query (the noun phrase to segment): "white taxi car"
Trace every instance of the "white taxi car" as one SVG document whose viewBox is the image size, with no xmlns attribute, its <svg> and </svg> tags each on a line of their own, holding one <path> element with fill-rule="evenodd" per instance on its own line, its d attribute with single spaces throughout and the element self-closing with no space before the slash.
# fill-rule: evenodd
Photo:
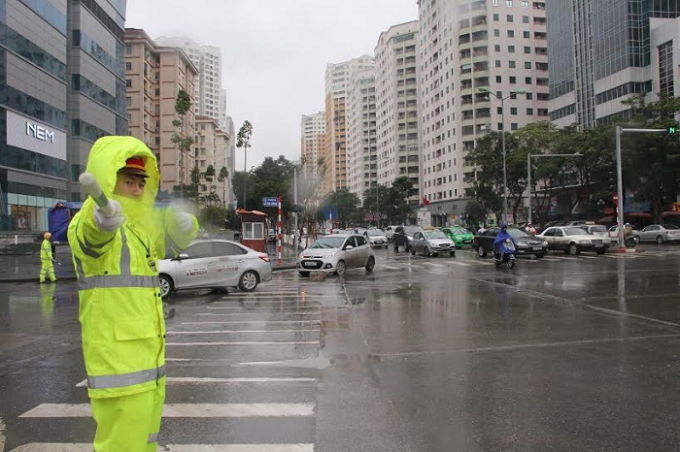
<svg viewBox="0 0 680 452">
<path fill-rule="evenodd" d="M 375 255 L 365 236 L 355 234 L 345 235 L 333 235 L 325 236 L 320 238 L 299 255 L 298 271 L 301 276 L 309 276 L 311 272 L 335 273 L 341 276 L 345 274 L 346 270 L 363 267 L 369 272 L 373 271 L 375 264 Z"/>
<path fill-rule="evenodd" d="M 218 239 L 194 241 L 184 252 L 173 258 L 161 260 L 159 264 L 159 272 L 161 295 L 165 299 L 171 292 L 187 289 L 238 287 L 241 291 L 248 292 L 255 290 L 258 283 L 272 280 L 272 269 L 269 256 L 264 253 L 258 252 L 235 242 Z"/>
</svg>

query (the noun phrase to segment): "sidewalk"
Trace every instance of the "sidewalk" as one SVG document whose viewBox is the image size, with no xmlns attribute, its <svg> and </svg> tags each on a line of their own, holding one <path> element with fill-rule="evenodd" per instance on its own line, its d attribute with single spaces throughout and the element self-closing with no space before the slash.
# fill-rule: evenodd
<svg viewBox="0 0 680 452">
<path fill-rule="evenodd" d="M 41 264 L 38 252 L 32 255 L 28 254 L 22 255 L 6 255 L 0 256 L 0 283 L 10 283 L 39 282 L 39 277 Z M 54 259 L 63 265 L 54 264 L 55 274 L 58 280 L 63 281 L 72 281 L 76 280 L 76 275 L 72 260 L 71 252 L 69 246 L 57 246 Z M 282 264 L 278 265 L 275 247 L 272 249 L 266 249 L 270 257 L 273 271 L 287 270 L 296 268 L 296 257 L 292 250 L 283 248 Z"/>
</svg>

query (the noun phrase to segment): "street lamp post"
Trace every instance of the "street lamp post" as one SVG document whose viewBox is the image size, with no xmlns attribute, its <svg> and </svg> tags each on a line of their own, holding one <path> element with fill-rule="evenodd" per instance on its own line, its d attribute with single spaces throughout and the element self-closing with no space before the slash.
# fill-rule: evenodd
<svg viewBox="0 0 680 452">
<path fill-rule="evenodd" d="M 501 101 L 501 122 L 502 126 L 501 130 L 502 134 L 502 146 L 503 168 L 503 222 L 507 222 L 507 177 L 506 154 L 505 129 L 506 131 L 504 116 L 505 118 L 504 101 L 518 94 L 524 94 L 527 92 L 522 89 L 511 91 L 510 94 L 504 97 L 503 96 L 493 92 L 487 87 L 479 87 L 478 91 L 492 95 Z"/>
<path fill-rule="evenodd" d="M 552 157 L 579 157 L 583 155 L 579 153 L 575 153 L 573 154 L 527 154 L 527 177 L 528 199 L 528 223 L 532 223 L 532 207 L 531 186 L 532 188 L 531 179 L 531 158 Z"/>
</svg>

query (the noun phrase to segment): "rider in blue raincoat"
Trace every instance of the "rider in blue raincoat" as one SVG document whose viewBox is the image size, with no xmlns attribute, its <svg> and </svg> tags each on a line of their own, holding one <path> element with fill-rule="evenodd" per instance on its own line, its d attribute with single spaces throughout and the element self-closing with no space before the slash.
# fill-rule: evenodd
<svg viewBox="0 0 680 452">
<path fill-rule="evenodd" d="M 494 241 L 494 253 L 498 252 L 505 253 L 511 252 L 505 247 L 505 240 L 510 239 L 514 243 L 512 236 L 507 232 L 507 224 L 501 224 L 500 231 L 497 235 Z"/>
</svg>

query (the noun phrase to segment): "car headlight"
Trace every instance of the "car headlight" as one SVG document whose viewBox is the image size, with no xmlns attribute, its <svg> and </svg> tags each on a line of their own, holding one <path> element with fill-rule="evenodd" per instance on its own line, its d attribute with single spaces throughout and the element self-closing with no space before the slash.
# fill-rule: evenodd
<svg viewBox="0 0 680 452">
<path fill-rule="evenodd" d="M 579 240 L 579 243 L 582 244 L 591 244 L 591 240 L 585 239 L 583 240 Z"/>
<path fill-rule="evenodd" d="M 528 245 L 527 242 L 523 241 L 518 241 L 516 242 L 517 246 L 526 246 Z"/>
<path fill-rule="evenodd" d="M 408 241 L 411 242 L 412 241 L 412 237 L 409 237 L 407 236 Z"/>
<path fill-rule="evenodd" d="M 548 244 L 547 240 L 544 240 L 542 244 L 544 246 L 548 246 Z"/>
</svg>

